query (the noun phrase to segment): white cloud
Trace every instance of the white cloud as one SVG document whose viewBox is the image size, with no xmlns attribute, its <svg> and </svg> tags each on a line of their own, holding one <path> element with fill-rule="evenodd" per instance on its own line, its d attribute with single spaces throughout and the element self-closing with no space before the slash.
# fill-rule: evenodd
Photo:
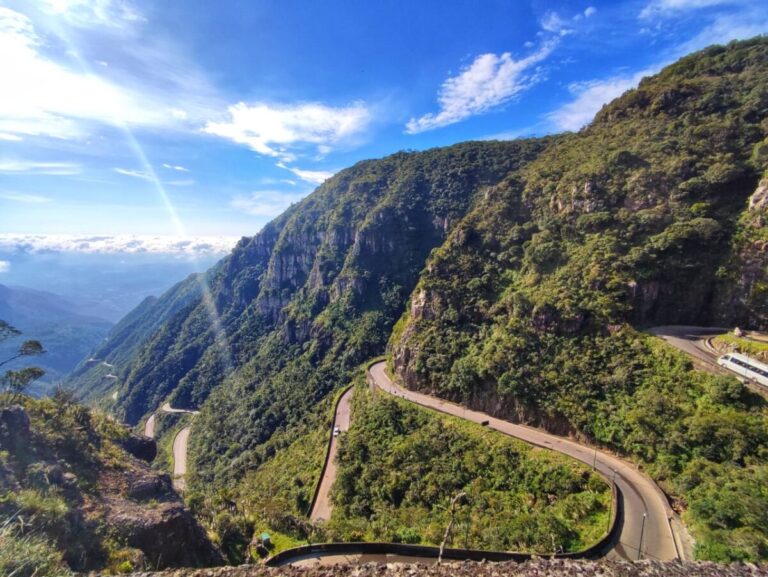
<svg viewBox="0 0 768 577">
<path fill-rule="evenodd" d="M 554 11 L 548 11 L 540 23 L 543 30 L 556 34 L 563 35 L 569 34 L 572 30 L 567 27 L 567 23 Z"/>
<path fill-rule="evenodd" d="M 289 171 L 303 180 L 310 183 L 318 185 L 322 183 L 333 176 L 336 172 L 329 171 L 305 170 L 288 166 L 282 163 L 275 164 L 279 167 Z"/>
<path fill-rule="evenodd" d="M 192 64 L 176 53 L 171 44 L 155 37 L 147 39 L 133 33 L 141 18 L 132 16 L 127 4 L 116 0 L 51 0 L 44 6 L 54 17 L 39 17 L 39 11 L 29 10 L 34 17 L 0 6 L 0 80 L 4 88 L 0 91 L 0 133 L 14 137 L 44 137 L 71 140 L 84 140 L 101 127 L 139 127 L 160 130 L 188 130 L 187 113 L 199 123 L 221 107 L 213 91 Z M 115 25 L 133 31 L 108 49 L 119 59 L 130 64 L 131 69 L 98 66 L 98 73 L 86 68 L 84 62 L 96 60 L 85 56 L 89 52 L 102 54 L 104 27 L 114 37 Z"/>
<path fill-rule="evenodd" d="M 733 40 L 750 38 L 765 33 L 768 28 L 768 14 L 761 7 L 760 2 L 747 1 L 742 3 L 740 9 L 720 12 L 709 15 L 708 22 L 694 37 L 678 45 L 667 53 L 667 59 L 635 73 L 616 76 L 609 78 L 573 84 L 569 88 L 574 96 L 572 100 L 546 116 L 552 127 L 558 130 L 577 130 L 590 122 L 603 105 L 616 98 L 628 90 L 637 86 L 643 77 L 653 75 L 678 58 L 713 44 L 725 44 Z M 643 10 L 644 17 L 656 15 L 671 17 L 685 10 L 694 10 L 717 5 L 735 4 L 733 0 L 655 0 Z"/>
<path fill-rule="evenodd" d="M 81 168 L 78 164 L 67 162 L 46 162 L 30 161 L 14 159 L 0 159 L 0 173 L 24 173 L 40 175 L 54 175 L 59 176 L 80 174 Z"/>
<path fill-rule="evenodd" d="M 246 145 L 259 154 L 282 158 L 285 162 L 297 158 L 292 151 L 310 145 L 329 152 L 333 146 L 347 143 L 360 135 L 368 126 L 371 121 L 371 115 L 365 104 L 359 102 L 345 107 L 332 107 L 317 103 L 309 103 L 294 105 L 274 105 L 263 103 L 248 104 L 241 102 L 228 108 L 228 119 L 220 122 L 207 122 L 204 132 L 231 140 L 236 143 Z"/>
<path fill-rule="evenodd" d="M 649 4 L 644 7 L 640 14 L 641 18 L 645 19 L 660 16 L 665 17 L 684 11 L 694 10 L 714 6 L 730 4 L 734 4 L 738 0 L 652 0 Z"/>
<path fill-rule="evenodd" d="M 251 215 L 261 217 L 273 217 L 278 215 L 285 211 L 290 205 L 302 199 L 307 194 L 288 194 L 276 191 L 255 191 L 247 195 L 239 195 L 233 198 L 229 205 L 234 209 Z"/>
<path fill-rule="evenodd" d="M 193 179 L 181 179 L 177 180 L 165 181 L 164 184 L 172 186 L 181 187 L 193 186 L 197 182 Z"/>
<path fill-rule="evenodd" d="M 154 180 L 153 176 L 146 172 L 142 171 L 129 169 L 119 168 L 113 168 L 113 171 L 119 174 L 132 177 L 150 181 Z"/>
<path fill-rule="evenodd" d="M 611 101 L 628 90 L 637 86 L 643 77 L 654 73 L 658 69 L 647 69 L 628 76 L 616 76 L 611 78 L 580 83 L 571 85 L 570 89 L 575 98 L 546 116 L 549 121 L 557 130 L 576 131 L 591 121 L 603 105 Z"/>
<path fill-rule="evenodd" d="M 9 261 L 1 260 L 0 261 L 0 273 L 4 273 L 9 271 L 10 269 L 11 264 Z"/>
<path fill-rule="evenodd" d="M 24 193 L 4 192 L 0 194 L 0 199 L 27 204 L 41 204 L 51 202 L 51 198 L 39 195 Z"/>
<path fill-rule="evenodd" d="M 197 237 L 133 235 L 99 236 L 49 235 L 0 234 L 0 250 L 28 252 L 133 253 L 154 253 L 188 255 L 212 255 L 229 253 L 240 237 L 224 236 L 201 236 Z"/>
<path fill-rule="evenodd" d="M 677 47 L 676 53 L 681 56 L 714 44 L 726 44 L 732 40 L 747 39 L 768 32 L 768 11 L 761 9 L 758 4 L 738 11 L 731 11 L 715 15 L 707 25 L 703 27 L 697 35 Z"/>
<path fill-rule="evenodd" d="M 19 141 L 23 138 L 17 135 L 6 133 L 0 133 L 0 140 L 9 141 Z"/>
<path fill-rule="evenodd" d="M 593 6 L 589 6 L 584 10 L 583 15 L 588 18 L 592 16 L 597 13 L 597 9 Z"/>
<path fill-rule="evenodd" d="M 440 109 L 439 113 L 430 113 L 418 118 L 412 118 L 406 125 L 407 133 L 414 134 L 453 124 L 472 116 L 484 113 L 507 102 L 536 83 L 541 75 L 532 69 L 552 52 L 556 44 L 555 40 L 549 40 L 530 56 L 517 60 L 513 59 L 510 53 L 504 53 L 499 56 L 491 53 L 480 55 L 457 76 L 449 77 L 442 85 L 438 98 Z"/>
<path fill-rule="evenodd" d="M 183 172 L 189 172 L 189 169 L 179 165 L 172 165 L 164 163 L 163 162 L 162 166 L 167 169 L 172 170 Z"/>
<path fill-rule="evenodd" d="M 128 23 L 144 19 L 142 15 L 128 2 L 124 0 L 41 0 L 40 4 L 44 11 L 66 20 L 69 24 L 82 27 L 103 26 L 114 28 L 119 28 Z"/>
</svg>

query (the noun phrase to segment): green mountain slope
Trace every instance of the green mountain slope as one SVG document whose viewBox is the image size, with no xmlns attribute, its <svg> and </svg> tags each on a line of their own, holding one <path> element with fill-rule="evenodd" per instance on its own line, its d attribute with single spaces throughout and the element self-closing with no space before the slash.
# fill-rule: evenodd
<svg viewBox="0 0 768 577">
<path fill-rule="evenodd" d="M 760 183 L 768 166 L 768 39 L 758 39 L 707 50 L 683 59 L 604 108 L 591 125 L 579 133 L 538 140 L 472 143 L 418 153 L 401 153 L 342 171 L 251 239 L 243 239 L 231 254 L 202 277 L 192 277 L 131 315 L 109 339 L 115 346 L 104 355 L 117 361 L 118 393 L 113 409 L 133 424 L 167 400 L 178 406 L 201 407 L 192 438 L 194 488 L 229 487 L 325 421 L 320 403 L 349 380 L 354 368 L 389 345 L 394 369 L 405 384 L 464 401 L 501 415 L 587 436 L 646 463 L 669 492 L 688 502 L 703 556 L 714 558 L 762 558 L 768 556 L 768 523 L 739 513 L 726 520 L 718 519 L 712 499 L 723 485 L 738 480 L 736 494 L 751 498 L 755 479 L 762 474 L 767 433 L 764 404 L 726 381 L 694 374 L 685 360 L 632 329 L 658 323 L 738 324 L 750 329 L 768 327 L 765 295 L 768 185 Z M 91 379 L 94 368 L 82 367 L 83 394 L 104 395 Z"/>
<path fill-rule="evenodd" d="M 470 143 L 419 154 L 400 153 L 384 160 L 363 162 L 335 176 L 308 198 L 265 227 L 256 237 L 242 240 L 230 255 L 202 277 L 190 277 L 156 300 L 146 301 L 114 329 L 105 345 L 92 356 L 116 365 L 120 377 L 116 409 L 132 424 L 169 397 L 175 405 L 198 407 L 227 374 L 246 365 L 259 365 L 260 377 L 280 373 L 291 358 L 304 358 L 308 366 L 316 366 L 324 357 L 343 357 L 341 369 L 352 367 L 383 349 L 391 325 L 399 315 L 430 250 L 437 246 L 483 190 L 535 155 L 544 147 L 546 140 L 514 143 Z M 81 395 L 94 397 L 101 392 L 91 378 L 93 370 L 83 365 L 75 378 Z M 336 385 L 327 383 L 317 390 L 320 397 Z"/>
<path fill-rule="evenodd" d="M 765 243 L 766 160 L 763 152 L 768 132 L 768 40 L 762 39 L 708 50 L 680 61 L 604 108 L 589 128 L 556 142 L 529 165 L 494 188 L 467 217 L 429 261 L 409 307 L 390 342 L 393 367 L 403 382 L 501 415 L 590 439 L 643 462 L 668 492 L 689 506 L 688 520 L 697 530 L 699 555 L 716 559 L 764 558 L 768 551 L 766 518 L 740 509 L 734 503 L 760 501 L 759 479 L 765 475 L 768 422 L 765 402 L 748 394 L 737 382 L 693 373 L 687 360 L 632 328 L 666 324 L 717 325 L 768 329 L 765 295 L 768 265 Z M 733 490 L 734 505 L 725 505 L 719 493 Z"/>
</svg>

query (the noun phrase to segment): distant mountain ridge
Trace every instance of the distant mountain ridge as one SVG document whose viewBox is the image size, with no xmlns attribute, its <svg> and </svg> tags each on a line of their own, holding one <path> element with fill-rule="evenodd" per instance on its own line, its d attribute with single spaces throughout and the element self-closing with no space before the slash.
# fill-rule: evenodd
<svg viewBox="0 0 768 577">
<path fill-rule="evenodd" d="M 9 364 L 8 368 L 17 368 L 33 364 L 46 370 L 46 376 L 33 387 L 35 392 L 42 393 L 53 383 L 60 381 L 105 337 L 112 326 L 110 322 L 90 314 L 87 306 L 49 292 L 31 289 L 25 287 L 0 285 L 0 318 L 24 333 L 19 337 L 0 343 L 0 358 L 9 358 L 22 340 L 35 339 L 41 341 L 47 353 L 33 359 L 20 359 Z"/>
</svg>

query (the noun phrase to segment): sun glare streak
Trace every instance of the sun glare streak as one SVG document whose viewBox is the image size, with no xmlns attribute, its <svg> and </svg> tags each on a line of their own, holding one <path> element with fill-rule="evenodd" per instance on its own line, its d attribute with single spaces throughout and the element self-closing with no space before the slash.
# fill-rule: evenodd
<svg viewBox="0 0 768 577">
<path fill-rule="evenodd" d="M 188 237 L 185 227 L 171 199 L 148 158 L 143 148 L 133 133 L 128 123 L 121 121 L 114 121 L 113 126 L 121 130 L 142 168 L 148 176 L 168 215 L 175 234 L 183 239 Z M 224 375 L 229 374 L 233 366 L 232 355 L 225 328 L 215 304 L 205 273 L 199 273 L 194 276 L 199 284 L 203 304 L 209 317 L 215 344 L 224 367 Z M 95 75 L 92 69 L 81 57 L 76 46 L 71 40 L 63 28 L 52 23 L 56 35 L 67 44 L 83 72 L 87 74 Z M 199 264 L 199 258 L 193 254 L 192 258 L 194 263 Z"/>
<path fill-rule="evenodd" d="M 149 177 L 168 214 L 176 235 L 182 238 L 188 238 L 187 231 L 176 209 L 162 183 L 140 144 L 128 126 L 122 123 L 119 127 L 124 133 L 143 170 Z M 225 329 L 211 293 L 205 274 L 200 272 L 195 277 L 200 287 L 202 300 L 210 319 L 215 342 L 225 369 L 225 375 L 230 372 L 233 365 L 231 351 L 227 338 Z M 192 255 L 193 262 L 199 263 L 197 255 Z"/>
</svg>

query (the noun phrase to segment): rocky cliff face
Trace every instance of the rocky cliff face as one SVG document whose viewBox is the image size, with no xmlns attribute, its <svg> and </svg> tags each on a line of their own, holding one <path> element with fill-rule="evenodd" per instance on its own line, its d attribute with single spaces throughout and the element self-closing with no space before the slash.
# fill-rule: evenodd
<svg viewBox="0 0 768 577">
<path fill-rule="evenodd" d="M 265 341 L 276 337 L 285 347 L 313 340 L 319 356 L 335 344 L 327 325 L 317 318 L 338 316 L 337 308 L 354 306 L 354 316 L 380 311 L 392 322 L 414 284 L 429 250 L 439 245 L 453 224 L 465 214 L 477 194 L 535 155 L 545 144 L 539 140 L 523 143 L 472 143 L 425 153 L 399 154 L 380 161 L 366 161 L 337 175 L 254 237 L 242 240 L 230 255 L 205 275 L 188 279 L 155 301 L 148 301 L 120 325 L 108 341 L 94 356 L 116 365 L 119 379 L 116 407 L 128 422 L 134 423 L 169 397 L 179 406 L 198 407 L 221 381 L 256 355 Z M 381 350 L 384 336 L 375 338 L 358 359 Z M 73 381 L 83 383 L 82 394 L 89 394 L 88 366 Z"/>
<path fill-rule="evenodd" d="M 553 143 L 534 161 L 498 185 L 454 229 L 444 246 L 427 262 L 403 325 L 406 329 L 390 341 L 395 372 L 406 384 L 447 391 L 446 372 L 464 353 L 457 344 L 459 335 L 471 335 L 472 343 L 489 339 L 489 330 L 508 330 L 571 337 L 587 333 L 610 333 L 610 327 L 627 323 L 640 327 L 665 324 L 737 325 L 755 329 L 768 328 L 766 285 L 768 267 L 766 221 L 768 191 L 764 175 L 768 104 L 762 75 L 768 67 L 765 41 L 710 51 L 681 61 L 604 108 L 588 128 Z"/>
<path fill-rule="evenodd" d="M 45 536 L 70 568 L 77 570 L 124 569 L 213 566 L 222 564 L 224 559 L 171 486 L 170 477 L 154 472 L 147 464 L 157 450 L 152 440 L 135 436 L 81 407 L 51 400 L 23 399 L 23 405 L 4 405 L 0 411 L 0 514 L 5 520 L 3 539 L 15 537 L 23 541 L 25 535 Z"/>
</svg>

